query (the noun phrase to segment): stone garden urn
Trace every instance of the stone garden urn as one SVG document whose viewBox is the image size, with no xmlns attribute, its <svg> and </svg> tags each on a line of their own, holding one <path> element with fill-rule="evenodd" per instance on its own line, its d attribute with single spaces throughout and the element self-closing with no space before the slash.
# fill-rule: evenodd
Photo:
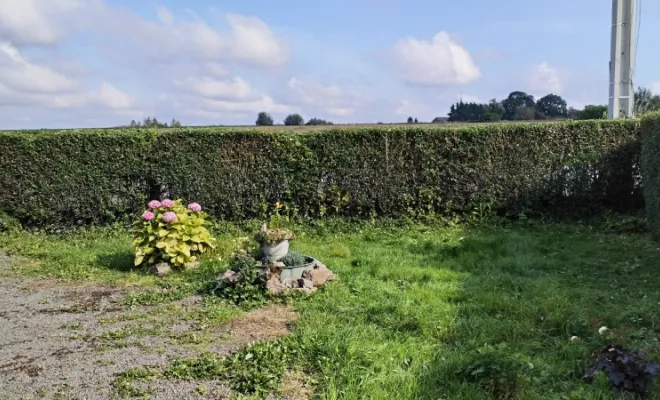
<svg viewBox="0 0 660 400">
<path fill-rule="evenodd" d="M 264 256 L 271 263 L 279 261 L 287 255 L 289 251 L 289 241 L 296 237 L 292 232 L 284 228 L 270 228 L 265 224 L 262 226 L 257 238 L 261 245 Z"/>
<path fill-rule="evenodd" d="M 289 240 L 283 240 L 278 242 L 270 244 L 266 242 L 262 242 L 262 250 L 265 256 L 269 262 L 276 262 L 282 259 L 288 254 L 289 250 Z"/>
</svg>

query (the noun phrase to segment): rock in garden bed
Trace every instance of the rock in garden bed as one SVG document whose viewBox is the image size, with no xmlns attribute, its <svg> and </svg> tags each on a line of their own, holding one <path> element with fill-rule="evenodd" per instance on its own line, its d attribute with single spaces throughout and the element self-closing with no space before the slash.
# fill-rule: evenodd
<svg viewBox="0 0 660 400">
<path fill-rule="evenodd" d="M 288 267 L 282 262 L 276 262 L 263 266 L 255 263 L 255 268 L 259 269 L 254 284 L 264 286 L 268 293 L 272 295 L 281 295 L 290 292 L 301 292 L 308 295 L 314 293 L 318 288 L 323 286 L 328 282 L 336 279 L 335 274 L 322 263 L 317 260 L 312 259 L 312 263 L 302 273 L 298 278 L 296 273 L 290 271 L 301 267 Z M 233 287 L 244 282 L 250 274 L 243 271 L 229 270 L 223 274 L 219 281 L 219 287 Z"/>
<path fill-rule="evenodd" d="M 168 275 L 172 270 L 171 266 L 167 263 L 166 262 L 162 262 L 152 266 L 149 269 L 151 273 L 159 277 L 162 277 Z"/>
<path fill-rule="evenodd" d="M 584 376 L 583 380 L 588 383 L 592 382 L 598 372 L 603 372 L 607 377 L 610 384 L 617 390 L 635 393 L 642 397 L 646 395 L 648 389 L 651 385 L 654 377 L 660 372 L 660 364 L 648 361 L 644 353 L 637 351 L 632 351 L 617 345 L 611 345 L 604 348 L 600 353 L 595 366 L 589 369 Z"/>
</svg>

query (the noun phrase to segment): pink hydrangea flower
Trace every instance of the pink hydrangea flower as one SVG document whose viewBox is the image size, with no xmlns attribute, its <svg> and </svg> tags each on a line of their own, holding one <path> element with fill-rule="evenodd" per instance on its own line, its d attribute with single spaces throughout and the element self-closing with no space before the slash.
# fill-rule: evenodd
<svg viewBox="0 0 660 400">
<path fill-rule="evenodd" d="M 163 214 L 163 221 L 167 222 L 168 223 L 177 221 L 177 215 L 173 212 L 167 212 Z"/>
<path fill-rule="evenodd" d="M 157 200 L 153 200 L 148 203 L 148 207 L 151 209 L 155 209 L 161 207 L 161 202 Z"/>
<path fill-rule="evenodd" d="M 143 213 L 142 217 L 145 221 L 149 221 L 153 219 L 155 217 L 154 213 L 150 211 L 147 211 Z"/>
<path fill-rule="evenodd" d="M 172 207 L 174 204 L 175 203 L 171 200 L 167 199 L 162 201 L 162 206 L 168 208 Z"/>
<path fill-rule="evenodd" d="M 196 212 L 200 212 L 202 209 L 201 205 L 200 205 L 197 203 L 192 203 L 187 206 L 187 208 L 191 211 Z"/>
</svg>

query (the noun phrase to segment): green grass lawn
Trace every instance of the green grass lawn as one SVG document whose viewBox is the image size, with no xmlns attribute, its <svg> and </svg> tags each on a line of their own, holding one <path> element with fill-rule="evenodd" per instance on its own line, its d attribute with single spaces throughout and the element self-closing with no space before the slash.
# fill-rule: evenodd
<svg viewBox="0 0 660 400">
<path fill-rule="evenodd" d="M 291 247 L 324 261 L 340 279 L 308 299 L 293 302 L 301 316 L 293 335 L 303 351 L 304 367 L 317 376 L 316 394 L 323 399 L 483 399 L 508 397 L 522 399 L 619 399 L 603 384 L 586 385 L 580 381 L 585 369 L 595 361 L 595 354 L 610 341 L 649 351 L 651 359 L 660 359 L 660 294 L 659 285 L 660 249 L 644 236 L 617 234 L 584 227 L 558 225 L 502 228 L 360 228 L 351 233 L 302 233 Z M 199 270 L 158 280 L 140 271 L 131 270 L 130 237 L 119 231 L 97 231 L 58 238 L 25 232 L 0 237 L 0 248 L 36 261 L 17 268 L 17 272 L 68 279 L 84 279 L 128 285 L 173 287 L 166 296 L 154 291 L 135 295 L 131 300 L 144 303 L 165 302 L 203 289 L 206 282 L 227 267 L 224 257 L 235 234 L 218 234 L 220 253 L 206 259 Z M 596 330 L 603 325 L 612 329 L 607 337 L 600 336 Z M 651 393 L 651 399 L 660 399 L 660 389 Z M 577 344 L 568 340 L 574 334 L 582 340 Z M 480 379 L 494 373 L 495 380 Z"/>
</svg>

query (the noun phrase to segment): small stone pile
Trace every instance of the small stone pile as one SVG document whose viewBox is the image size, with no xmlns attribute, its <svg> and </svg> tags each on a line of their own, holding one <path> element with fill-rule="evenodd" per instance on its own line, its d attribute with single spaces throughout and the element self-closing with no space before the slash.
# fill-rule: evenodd
<svg viewBox="0 0 660 400">
<path fill-rule="evenodd" d="M 326 282 L 331 281 L 336 279 L 335 274 L 325 265 L 318 261 L 315 261 L 314 266 L 311 270 L 305 270 L 300 278 L 287 277 L 281 280 L 281 274 L 286 265 L 281 262 L 277 262 L 271 263 L 265 271 L 260 272 L 257 279 L 257 283 L 264 285 L 268 292 L 273 295 L 279 295 L 291 291 L 298 291 L 308 295 L 314 293 L 318 288 L 323 286 Z M 230 270 L 224 273 L 223 280 L 229 286 L 233 286 L 241 282 L 244 279 L 241 273 Z"/>
<path fill-rule="evenodd" d="M 172 271 L 172 267 L 169 263 L 165 262 L 160 263 L 156 264 L 149 267 L 149 271 L 154 275 L 158 277 L 163 277 L 169 275 Z M 194 269 L 198 268 L 200 264 L 199 261 L 196 261 L 187 266 L 186 270 Z"/>
</svg>

